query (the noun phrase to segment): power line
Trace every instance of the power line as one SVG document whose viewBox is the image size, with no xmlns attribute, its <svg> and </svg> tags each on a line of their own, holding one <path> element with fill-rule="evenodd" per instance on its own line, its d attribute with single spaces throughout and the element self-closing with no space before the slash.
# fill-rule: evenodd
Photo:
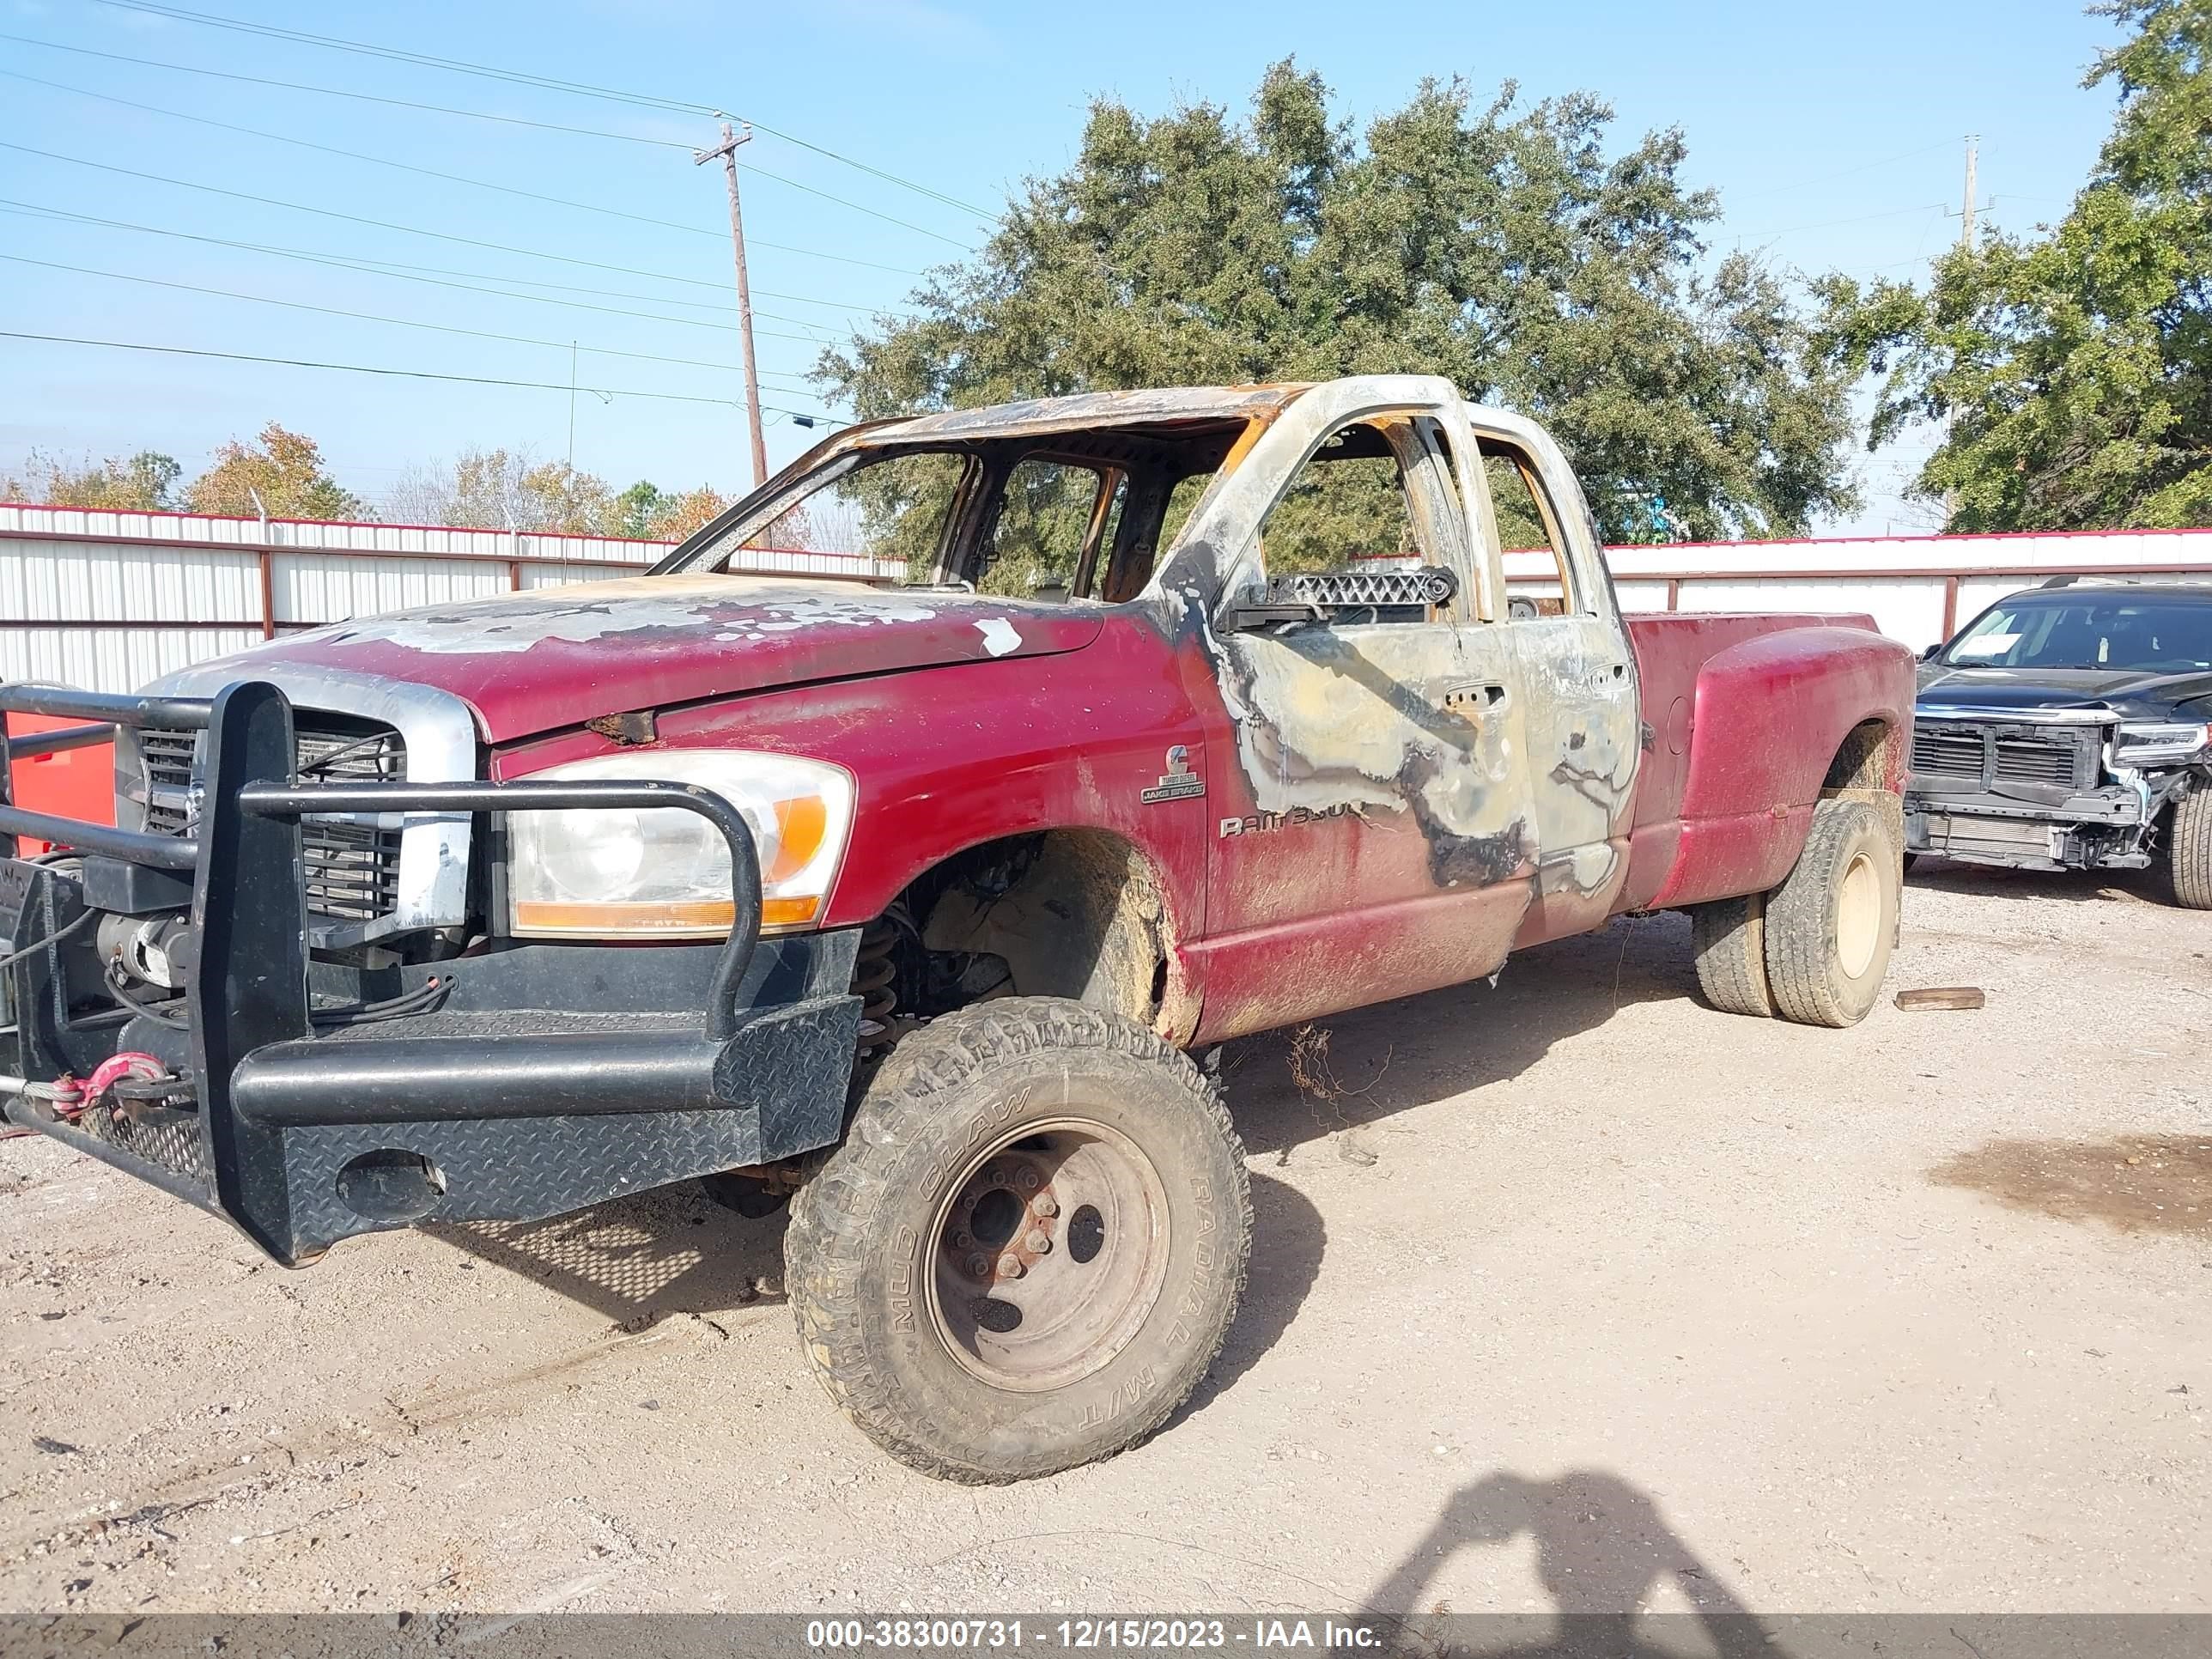
<svg viewBox="0 0 2212 1659">
<path fill-rule="evenodd" d="M 691 147 L 678 141 L 585 128 L 205 68 L 169 63 L 2 33 L 0 40 L 99 58 L 240 82 L 568 134 L 684 150 Z"/>
<path fill-rule="evenodd" d="M 719 233 L 704 228 L 525 190 L 511 185 L 456 175 L 393 160 L 144 103 L 2 69 L 1 76 L 133 109 L 441 179 L 553 204 L 711 237 L 719 236 Z"/>
<path fill-rule="evenodd" d="M 683 394 L 517 380 L 357 364 L 339 363 L 188 348 L 59 336 L 15 331 L 0 331 L 0 337 L 83 346 L 441 381 L 565 392 L 574 390 L 605 397 L 624 397 L 734 408 L 741 406 L 738 400 Z M 826 418 L 819 412 L 765 404 L 781 414 L 809 420 Z"/>
<path fill-rule="evenodd" d="M 1808 230 L 1826 228 L 1866 222 L 1916 213 L 1947 210 L 1947 204 L 1923 204 L 1844 218 L 1786 227 L 1780 229 L 1753 233 L 1738 236 L 1739 241 L 1757 241 L 1765 245 L 1785 235 Z M 106 3 L 112 3 L 113 0 L 102 0 Z"/>
<path fill-rule="evenodd" d="M 784 142 L 823 155 L 864 173 L 914 191 L 928 198 L 977 216 L 987 227 L 995 222 L 996 215 L 945 193 L 825 148 L 759 121 L 743 117 L 753 128 Z"/>
<path fill-rule="evenodd" d="M 413 319 L 392 318 L 343 308 L 242 293 L 227 289 L 34 258 L 27 256 L 0 253 L 2 261 L 307 312 L 346 319 L 564 350 L 580 350 L 599 355 L 732 373 L 737 372 L 737 365 L 607 348 L 581 346 L 580 343 L 543 339 Z M 775 378 L 790 380 L 797 377 L 778 374 Z"/>
<path fill-rule="evenodd" d="M 368 226 L 472 246 L 696 287 L 714 288 L 720 284 L 631 267 L 626 267 L 410 226 L 160 175 L 2 141 L 0 148 L 113 173 Z"/>
<path fill-rule="evenodd" d="M 386 159 L 155 106 L 15 72 L 0 70 L 19 79 L 131 107 L 445 179 L 592 212 L 606 214 L 697 234 L 720 237 L 717 231 L 443 173 Z M 0 33 L 1 40 L 153 68 L 328 95 L 365 99 L 368 101 L 582 135 L 650 143 L 689 152 L 690 147 L 679 143 L 531 121 L 441 106 L 416 103 L 100 52 Z M 907 276 L 921 276 L 926 273 L 871 260 L 756 238 L 755 246 Z M 952 242 L 933 232 L 757 167 L 760 176 L 939 239 Z M 971 252 L 967 244 L 952 243 Z"/>
<path fill-rule="evenodd" d="M 719 112 L 708 106 L 651 94 L 632 93 L 521 71 L 467 63 L 400 49 L 349 40 L 137 0 L 98 0 L 117 9 L 388 60 L 670 112 L 711 118 Z"/>
<path fill-rule="evenodd" d="M 665 111 L 713 117 L 750 119 L 711 106 L 565 80 L 242 21 L 140 0 L 97 0 L 100 3 L 123 9 L 292 41 L 327 50 L 356 53 L 425 67 Z M 993 222 L 996 215 L 928 186 L 756 121 L 750 122 L 763 132 Z"/>
<path fill-rule="evenodd" d="M 697 226 L 531 191 L 498 182 L 458 175 L 388 158 L 144 103 L 2 69 L 0 76 L 147 112 L 483 190 L 690 234 L 719 238 L 720 233 Z M 973 247 L 936 232 L 757 167 L 750 169 L 755 174 L 972 252 Z"/>
<path fill-rule="evenodd" d="M 356 255 L 334 255 L 133 223 L 42 205 L 0 198 L 0 208 L 64 220 L 305 260 L 374 275 L 401 276 L 403 273 L 421 272 L 539 288 L 735 314 L 733 307 L 725 302 L 605 289 L 507 275 L 414 264 Z M 758 289 L 755 292 L 776 299 L 876 315 L 908 316 L 914 314 L 892 308 L 830 301 L 775 290 Z M 471 289 L 550 304 L 565 303 L 532 294 L 509 294 L 504 289 Z M 763 311 L 757 314 L 808 326 L 821 326 L 811 321 Z M 696 319 L 654 316 L 653 320 L 690 324 Z M 650 316 L 625 311 L 611 314 Z"/>
<path fill-rule="evenodd" d="M 411 274 L 410 270 L 440 269 L 418 267 L 379 268 L 380 264 L 135 224 L 0 198 L 0 210 L 21 211 L 62 220 L 123 229 L 264 253 L 339 269 L 496 297 L 691 327 L 734 332 L 736 325 L 603 306 Z M 770 337 L 814 345 L 828 343 L 818 337 L 762 331 Z M 798 322 L 803 326 L 819 325 L 775 313 L 759 313 L 779 320 Z M 660 301 L 653 296 L 634 296 L 656 303 L 700 304 L 676 300 Z"/>
<path fill-rule="evenodd" d="M 1745 202 L 1765 199 L 1776 195 L 1794 192 L 1929 153 L 1936 149 L 1948 148 L 1949 140 L 1943 140 L 1894 155 L 1864 162 L 1836 172 L 1807 179 L 1796 179 L 1787 184 L 1767 190 L 1740 195 L 1724 191 L 1734 204 L 1740 205 Z"/>
</svg>

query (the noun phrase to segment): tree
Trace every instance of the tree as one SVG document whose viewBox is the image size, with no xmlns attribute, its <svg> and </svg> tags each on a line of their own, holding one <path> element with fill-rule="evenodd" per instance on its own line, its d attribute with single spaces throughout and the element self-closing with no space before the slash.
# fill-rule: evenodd
<svg viewBox="0 0 2212 1659">
<path fill-rule="evenodd" d="M 152 451 L 141 451 L 126 459 L 110 457 L 95 464 L 88 456 L 76 464 L 34 449 L 26 459 L 24 477 L 9 476 L 0 481 L 0 499 L 64 507 L 142 511 L 168 511 L 178 505 L 176 486 L 183 469 L 174 458 Z"/>
<path fill-rule="evenodd" d="M 521 492 L 531 507 L 534 522 L 520 527 L 568 535 L 608 536 L 619 534 L 616 500 L 605 482 L 594 475 L 580 471 L 568 464 L 548 462 L 525 471 L 519 481 Z"/>
<path fill-rule="evenodd" d="M 672 495 L 642 479 L 617 495 L 604 479 L 562 462 L 537 463 L 528 448 L 514 450 L 465 450 L 450 461 L 410 467 L 385 500 L 388 516 L 408 522 L 537 532 L 664 540 L 679 539 L 720 513 L 729 502 L 708 486 Z"/>
<path fill-rule="evenodd" d="M 2102 55 L 2083 85 L 2114 84 L 2120 106 L 2094 171 L 2063 221 L 2031 239 L 1998 235 L 1939 260 L 1928 287 L 1832 278 L 1824 286 L 1827 339 L 1838 368 L 1884 374 L 1869 434 L 1874 447 L 1919 422 L 1948 422 L 1947 434 L 1918 476 L 1917 495 L 1950 501 L 1952 532 L 2194 526 L 2212 523 L 2212 0 L 2112 0 L 2092 11 L 2136 27 L 2134 38 Z"/>
<path fill-rule="evenodd" d="M 331 520 L 360 519 L 368 511 L 364 504 L 328 475 L 317 443 L 271 421 L 251 446 L 233 440 L 217 450 L 214 465 L 191 484 L 186 496 L 191 511 L 224 516 L 253 517 L 264 511 L 270 517 Z"/>
<path fill-rule="evenodd" d="M 1202 104 L 1148 121 L 1110 98 L 1093 103 L 1077 163 L 1060 177 L 1033 180 L 975 262 L 943 270 L 917 297 L 918 318 L 880 325 L 822 357 L 817 375 L 866 418 L 1088 390 L 1408 371 L 1447 375 L 1468 394 L 1543 418 L 1574 453 L 1609 537 L 1647 527 L 1657 497 L 1698 537 L 1792 533 L 1852 501 L 1844 471 L 1847 376 L 1822 359 L 1779 280 L 1747 256 L 1703 267 L 1701 232 L 1718 216 L 1715 198 L 1682 185 L 1685 141 L 1670 130 L 1607 159 L 1607 106 L 1588 94 L 1547 100 L 1517 114 L 1513 86 L 1479 111 L 1462 82 L 1424 82 L 1405 107 L 1372 121 L 1359 141 L 1333 115 L 1323 82 L 1285 60 L 1267 71 L 1245 123 Z M 877 468 L 853 480 L 878 521 L 888 507 L 866 495 Z"/>
<path fill-rule="evenodd" d="M 619 535 L 634 539 L 652 539 L 656 517 L 668 498 L 650 481 L 641 479 L 617 495 L 614 501 Z"/>
<path fill-rule="evenodd" d="M 656 507 L 646 520 L 645 538 L 680 542 L 732 506 L 732 501 L 704 483 L 695 489 L 673 495 L 659 495 Z"/>
</svg>

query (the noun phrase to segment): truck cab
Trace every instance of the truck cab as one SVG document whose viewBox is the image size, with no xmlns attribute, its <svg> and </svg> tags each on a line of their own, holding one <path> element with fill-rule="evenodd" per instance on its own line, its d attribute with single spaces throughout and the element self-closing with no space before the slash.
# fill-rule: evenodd
<svg viewBox="0 0 2212 1659">
<path fill-rule="evenodd" d="M 753 1209 L 791 1196 L 787 1278 L 805 1350 L 834 1401 L 895 1455 L 949 1479 L 1014 1480 L 1110 1454 L 1157 1428 L 1202 1376 L 1232 1319 L 1251 1244 L 1244 1159 L 1206 1057 L 1224 1041 L 1497 973 L 1513 950 L 1655 908 L 1687 909 L 1703 994 L 1725 1012 L 1848 1025 L 1873 1007 L 1896 927 L 1912 662 L 1861 617 L 1623 617 L 1575 473 L 1541 428 L 1425 376 L 1368 376 L 1329 382 L 1088 394 L 884 421 L 839 432 L 673 551 L 649 575 L 348 621 L 184 671 L 130 698 L 9 686 L 0 708 L 87 723 L 18 748 L 115 727 L 118 819 L 112 828 L 6 805 L 0 828 L 63 849 L 0 865 L 16 1025 L 9 1115 L 229 1218 L 278 1261 L 303 1264 L 350 1235 L 436 1219 L 541 1218 L 642 1188 L 702 1176 Z M 902 557 L 899 587 L 730 573 L 738 549 Z M 1506 548 L 1547 551 L 1553 580 L 1509 593 Z"/>
</svg>

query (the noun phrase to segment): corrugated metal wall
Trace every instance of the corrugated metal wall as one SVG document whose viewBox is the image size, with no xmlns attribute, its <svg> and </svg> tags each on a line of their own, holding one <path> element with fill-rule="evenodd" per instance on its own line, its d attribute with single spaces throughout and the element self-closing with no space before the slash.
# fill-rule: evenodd
<svg viewBox="0 0 2212 1659">
<path fill-rule="evenodd" d="M 245 648 L 273 633 L 410 606 L 633 574 L 659 557 L 669 544 L 438 527 L 274 521 L 0 505 L 0 678 L 52 680 L 99 690 L 127 691 L 185 664 Z M 2212 574 L 2212 530 L 1629 546 L 1607 551 L 1623 607 L 1631 610 L 1868 611 L 1886 632 L 1917 649 L 1947 636 L 1996 598 L 2060 574 Z M 895 580 L 902 566 L 848 554 L 749 550 L 738 556 L 750 570 Z M 1516 587 L 1540 592 L 1548 556 L 1509 553 L 1507 575 Z"/>
<path fill-rule="evenodd" d="M 2212 575 L 2212 529 L 1783 541 L 1612 547 L 1606 555 L 1622 608 L 1629 611 L 1817 611 L 1870 614 L 1882 631 L 1917 650 L 1945 639 L 1996 599 L 2061 575 Z M 1513 551 L 1505 559 L 1510 584 L 1537 593 L 1552 563 L 1548 555 Z"/>
<path fill-rule="evenodd" d="M 176 667 L 247 647 L 279 632 L 423 605 L 637 574 L 659 558 L 673 544 L 456 528 L 233 519 L 0 504 L 0 679 L 51 680 L 101 691 L 129 691 Z M 904 566 L 854 555 L 747 549 L 732 559 L 733 568 L 878 581 L 896 579 Z"/>
</svg>

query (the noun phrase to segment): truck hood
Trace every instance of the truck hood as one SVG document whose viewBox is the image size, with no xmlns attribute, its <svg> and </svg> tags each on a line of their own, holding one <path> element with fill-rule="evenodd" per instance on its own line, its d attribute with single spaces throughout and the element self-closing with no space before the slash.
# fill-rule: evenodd
<svg viewBox="0 0 2212 1659">
<path fill-rule="evenodd" d="M 2195 669 L 2176 672 L 2132 670 L 1966 667 L 1930 665 L 1924 670 L 1917 699 L 1919 706 L 1986 711 L 1993 716 L 2013 711 L 2073 709 L 2109 711 L 2117 717 L 2159 719 L 2181 705 L 2212 697 L 2212 673 Z"/>
<path fill-rule="evenodd" d="M 236 668 L 238 678 L 294 663 L 432 686 L 460 696 L 474 708 L 486 739 L 497 744 L 578 724 L 598 716 L 799 684 L 979 660 L 1057 653 L 1090 644 L 1103 626 L 1098 608 L 1002 599 L 951 591 L 872 589 L 851 582 L 738 575 L 687 574 L 604 580 L 426 607 L 319 628 L 198 669 Z"/>
</svg>

